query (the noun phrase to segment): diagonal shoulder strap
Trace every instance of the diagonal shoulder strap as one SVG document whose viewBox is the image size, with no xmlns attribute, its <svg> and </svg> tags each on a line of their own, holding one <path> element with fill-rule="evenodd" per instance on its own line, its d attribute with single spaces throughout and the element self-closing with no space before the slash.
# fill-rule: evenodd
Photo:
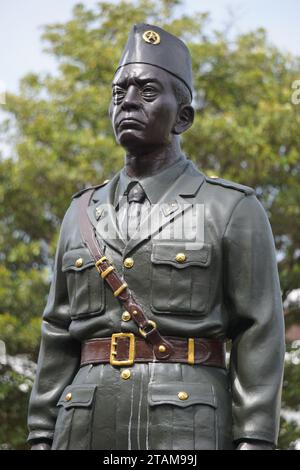
<svg viewBox="0 0 300 470">
<path fill-rule="evenodd" d="M 115 268 L 101 251 L 96 234 L 95 230 L 90 221 L 87 212 L 88 207 L 94 191 L 94 189 L 90 189 L 83 193 L 79 199 L 79 220 L 81 236 L 86 246 L 89 250 L 93 258 L 97 270 L 102 279 L 105 280 L 113 292 L 114 296 L 121 302 L 125 310 L 129 312 L 137 325 L 140 333 L 143 338 L 153 346 L 153 350 L 155 355 L 158 360 L 168 359 L 173 352 L 173 347 L 166 339 L 162 337 L 158 330 L 155 322 L 147 318 L 140 304 L 135 300 L 132 292 L 125 281 L 120 277 Z"/>
</svg>

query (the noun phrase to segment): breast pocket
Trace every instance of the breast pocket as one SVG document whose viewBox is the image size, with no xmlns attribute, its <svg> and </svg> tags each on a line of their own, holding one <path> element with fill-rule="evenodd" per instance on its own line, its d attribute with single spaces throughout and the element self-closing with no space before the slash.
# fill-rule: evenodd
<svg viewBox="0 0 300 470">
<path fill-rule="evenodd" d="M 66 273 L 71 315 L 71 319 L 85 318 L 100 314 L 104 311 L 105 303 L 105 297 L 104 282 L 100 277 L 97 271 L 93 260 L 89 252 L 86 248 L 81 248 L 68 251 L 63 255 L 62 270 Z"/>
<path fill-rule="evenodd" d="M 209 384 L 203 384 L 180 382 L 170 383 L 149 383 L 148 400 L 150 409 L 149 416 L 149 439 L 150 449 L 157 450 L 169 449 L 174 450 L 214 450 L 217 446 L 217 432 L 216 415 L 217 405 L 213 387 Z"/>
<path fill-rule="evenodd" d="M 151 259 L 152 263 L 151 284 L 151 307 L 154 312 L 158 313 L 198 315 L 206 312 L 208 306 L 211 272 L 210 268 L 212 248 L 210 244 L 193 244 L 193 249 L 185 247 L 192 244 L 179 243 L 157 243 L 153 245 Z"/>
</svg>

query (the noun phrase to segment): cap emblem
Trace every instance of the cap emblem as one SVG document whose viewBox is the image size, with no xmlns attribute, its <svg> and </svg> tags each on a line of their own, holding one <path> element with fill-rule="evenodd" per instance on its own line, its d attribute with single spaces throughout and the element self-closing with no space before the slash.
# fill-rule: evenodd
<svg viewBox="0 0 300 470">
<path fill-rule="evenodd" d="M 156 45 L 160 43 L 160 35 L 154 31 L 153 30 L 149 30 L 144 32 L 143 37 L 144 41 L 153 45 Z"/>
</svg>

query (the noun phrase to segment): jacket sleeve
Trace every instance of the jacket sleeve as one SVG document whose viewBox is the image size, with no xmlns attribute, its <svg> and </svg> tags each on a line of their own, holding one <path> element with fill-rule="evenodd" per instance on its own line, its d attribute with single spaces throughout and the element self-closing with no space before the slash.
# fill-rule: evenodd
<svg viewBox="0 0 300 470">
<path fill-rule="evenodd" d="M 79 367 L 80 351 L 80 343 L 72 338 L 68 330 L 70 322 L 69 302 L 65 275 L 62 271 L 62 259 L 65 249 L 65 235 L 68 222 L 68 211 L 62 224 L 54 265 L 54 273 L 46 306 L 43 314 L 42 329 L 42 336 L 36 376 L 29 403 L 28 422 L 29 433 L 28 441 L 41 440 L 52 440 L 57 416 L 57 409 L 56 405 L 65 387 L 71 383 Z"/>
<path fill-rule="evenodd" d="M 233 211 L 224 234 L 224 287 L 225 303 L 230 317 L 228 335 L 232 340 L 230 367 L 233 407 L 233 440 L 255 439 L 267 441 L 276 445 L 279 430 L 281 393 L 285 349 L 283 312 L 273 236 L 267 216 L 262 206 L 254 195 L 242 197 Z"/>
</svg>

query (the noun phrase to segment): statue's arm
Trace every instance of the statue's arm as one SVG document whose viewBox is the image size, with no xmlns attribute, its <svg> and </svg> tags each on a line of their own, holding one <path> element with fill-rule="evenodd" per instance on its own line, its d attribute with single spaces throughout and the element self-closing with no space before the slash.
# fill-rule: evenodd
<svg viewBox="0 0 300 470">
<path fill-rule="evenodd" d="M 233 411 L 233 436 L 240 450 L 249 450 L 257 445 L 257 441 L 261 441 L 261 446 L 269 445 L 271 449 L 277 442 L 280 417 L 281 392 L 285 350 L 283 312 L 273 236 L 265 211 L 254 195 L 248 195 L 241 198 L 234 209 L 224 234 L 224 287 L 225 303 L 229 318 L 228 336 L 232 339 L 230 367 Z"/>
<path fill-rule="evenodd" d="M 29 433 L 28 441 L 34 450 L 45 450 L 49 448 L 53 439 L 55 425 L 58 412 L 57 403 L 65 387 L 70 384 L 77 371 L 80 358 L 80 343 L 74 340 L 70 335 L 69 330 L 70 318 L 68 294 L 65 275 L 62 271 L 62 259 L 65 249 L 67 233 L 70 228 L 70 217 L 67 213 L 64 219 L 56 252 L 53 277 L 47 303 L 44 311 L 42 325 L 42 335 L 38 361 L 37 371 L 29 403 L 28 422 Z"/>
</svg>

